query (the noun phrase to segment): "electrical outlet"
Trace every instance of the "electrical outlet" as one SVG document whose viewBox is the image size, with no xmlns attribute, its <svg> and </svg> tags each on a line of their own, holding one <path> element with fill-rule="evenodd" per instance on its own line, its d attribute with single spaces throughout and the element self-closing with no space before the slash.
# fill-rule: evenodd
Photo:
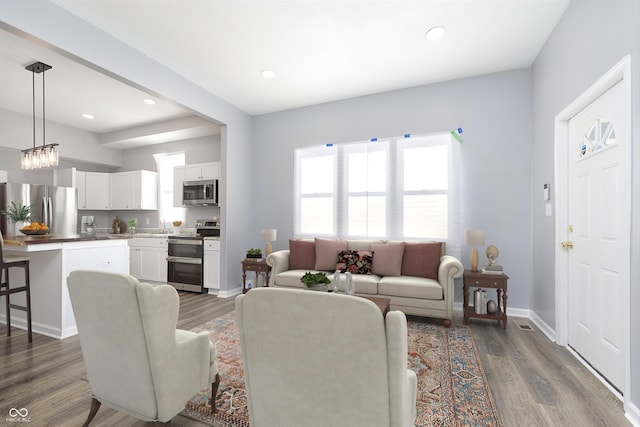
<svg viewBox="0 0 640 427">
<path fill-rule="evenodd" d="M 146 225 L 149 225 L 150 223 L 150 218 L 147 217 L 145 221 Z"/>
</svg>

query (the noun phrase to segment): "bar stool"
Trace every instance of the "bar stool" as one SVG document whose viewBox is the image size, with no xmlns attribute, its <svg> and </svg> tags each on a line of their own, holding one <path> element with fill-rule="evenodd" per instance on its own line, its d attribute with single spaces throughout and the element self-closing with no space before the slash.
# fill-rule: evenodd
<svg viewBox="0 0 640 427">
<path fill-rule="evenodd" d="M 0 296 L 6 296 L 6 314 L 7 336 L 11 336 L 11 329 L 10 310 L 15 309 L 27 312 L 27 320 L 28 342 L 32 343 L 32 324 L 31 315 L 30 292 L 29 263 L 29 258 L 25 256 L 4 255 L 4 240 L 0 231 Z M 21 267 L 25 269 L 25 282 L 24 286 L 13 288 L 10 287 L 9 274 L 9 269 L 13 267 Z M 21 292 L 25 292 L 26 302 L 25 306 L 16 305 L 10 303 L 10 295 Z"/>
</svg>

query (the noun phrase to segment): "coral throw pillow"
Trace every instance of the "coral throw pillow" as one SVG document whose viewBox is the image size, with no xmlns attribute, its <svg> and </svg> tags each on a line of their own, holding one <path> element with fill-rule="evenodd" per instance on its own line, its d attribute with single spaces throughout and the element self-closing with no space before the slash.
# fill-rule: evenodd
<svg viewBox="0 0 640 427">
<path fill-rule="evenodd" d="M 339 252 L 336 265 L 335 264 L 336 269 L 343 273 L 345 272 L 349 272 L 353 274 L 371 274 L 372 270 L 373 256 L 373 251 L 343 250 Z"/>
<path fill-rule="evenodd" d="M 315 243 L 310 241 L 289 240 L 290 249 L 289 262 L 289 270 L 313 270 L 315 267 L 316 256 L 315 251 Z"/>
<path fill-rule="evenodd" d="M 373 260 L 372 273 L 381 276 L 400 276 L 402 271 L 402 266 L 403 256 L 405 249 L 405 243 L 401 242 L 392 242 L 394 243 L 378 244 L 371 244 L 371 250 L 376 254 Z"/>
<path fill-rule="evenodd" d="M 438 271 L 442 248 L 442 242 L 434 242 L 432 243 L 421 243 L 407 244 L 405 245 L 401 271 L 403 275 L 428 278 L 438 280 Z"/>
<path fill-rule="evenodd" d="M 346 240 L 336 240 L 315 238 L 315 270 L 321 270 L 330 271 L 335 269 L 336 261 L 338 253 L 342 250 L 347 250 L 347 244 Z"/>
</svg>

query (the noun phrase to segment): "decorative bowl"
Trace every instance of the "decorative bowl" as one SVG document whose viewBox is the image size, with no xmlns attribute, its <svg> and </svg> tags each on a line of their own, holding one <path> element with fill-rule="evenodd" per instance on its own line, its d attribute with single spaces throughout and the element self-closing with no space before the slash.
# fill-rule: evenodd
<svg viewBox="0 0 640 427">
<path fill-rule="evenodd" d="M 48 231 L 50 230 L 36 230 L 24 229 L 20 229 L 20 232 L 26 235 L 44 235 L 50 232 Z"/>
</svg>

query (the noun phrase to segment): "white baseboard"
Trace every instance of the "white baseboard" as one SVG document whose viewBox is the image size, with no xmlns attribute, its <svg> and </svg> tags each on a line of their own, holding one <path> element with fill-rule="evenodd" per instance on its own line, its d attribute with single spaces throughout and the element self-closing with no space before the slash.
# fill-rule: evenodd
<svg viewBox="0 0 640 427">
<path fill-rule="evenodd" d="M 625 402 L 625 416 L 631 423 L 635 427 L 640 427 L 640 409 L 631 402 Z"/>
<path fill-rule="evenodd" d="M 541 331 L 551 341 L 556 343 L 555 334 L 555 330 L 547 324 L 534 312 L 530 310 L 530 314 L 529 318 Z"/>
<path fill-rule="evenodd" d="M 222 290 L 218 291 L 217 296 L 221 298 L 226 298 L 233 297 L 242 293 L 242 287 L 238 287 L 230 290 L 224 291 Z"/>
<path fill-rule="evenodd" d="M 58 328 L 36 322 L 32 322 L 32 333 L 35 333 L 57 339 L 61 339 L 78 334 L 77 333 L 77 327 L 73 327 L 63 331 Z M 11 327 L 27 331 L 27 320 L 11 316 Z M 0 317 L 0 323 L 6 324 L 6 317 L 3 313 Z"/>
</svg>

